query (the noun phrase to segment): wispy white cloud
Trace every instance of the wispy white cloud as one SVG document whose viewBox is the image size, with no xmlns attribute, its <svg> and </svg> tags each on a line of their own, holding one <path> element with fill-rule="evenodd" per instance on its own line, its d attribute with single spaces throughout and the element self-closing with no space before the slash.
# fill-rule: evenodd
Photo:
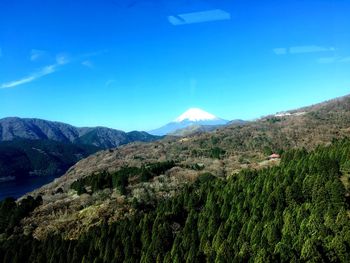
<svg viewBox="0 0 350 263">
<path fill-rule="evenodd" d="M 54 64 L 52 65 L 46 66 L 39 70 L 40 71 L 35 72 L 28 76 L 20 79 L 18 80 L 7 82 L 0 85 L 1 90 L 2 89 L 7 88 L 11 88 L 27 83 L 31 82 L 42 77 L 53 73 L 57 70 L 58 64 Z"/>
<path fill-rule="evenodd" d="M 81 55 L 74 58 L 70 58 L 66 53 L 63 53 L 56 55 L 55 63 L 44 67 L 23 78 L 12 81 L 7 82 L 0 84 L 0 89 L 13 88 L 17 86 L 25 84 L 34 81 L 52 73 L 56 72 L 59 68 L 69 63 L 73 63 L 80 62 L 83 58 L 87 58 L 92 56 L 96 56 L 102 53 L 108 52 L 105 50 L 100 50 L 102 51 L 98 51 L 86 54 Z M 88 60 L 84 60 L 86 61 L 81 62 L 84 66 L 88 66 L 92 67 L 94 65 Z M 33 56 L 35 57 L 33 57 L 34 61 L 38 58 L 38 57 Z M 33 55 L 38 55 L 34 51 Z"/>
<path fill-rule="evenodd" d="M 205 22 L 223 20 L 228 20 L 232 19 L 230 13 L 220 9 L 214 9 L 212 10 L 211 10 L 196 12 L 168 16 L 168 20 L 171 24 L 175 26 L 182 25 L 197 23 L 201 23 Z"/>
<path fill-rule="evenodd" d="M 313 45 L 309 46 L 300 46 L 290 47 L 289 51 L 291 54 L 308 53 L 320 52 L 335 51 L 335 48 L 333 47 L 325 47 Z"/>
<path fill-rule="evenodd" d="M 36 61 L 44 57 L 48 56 L 48 55 L 47 51 L 35 49 L 32 49 L 30 55 L 30 60 L 32 61 Z"/>
<path fill-rule="evenodd" d="M 350 56 L 340 56 L 335 53 L 339 53 L 335 47 L 329 47 L 313 45 L 309 45 L 307 46 L 295 46 L 283 48 L 284 47 L 278 48 L 274 48 L 273 51 L 276 55 L 288 55 L 314 53 L 321 53 L 329 55 L 327 56 L 321 57 L 317 59 L 317 62 L 321 64 L 342 63 L 346 63 L 350 62 Z"/>
<path fill-rule="evenodd" d="M 286 48 L 277 48 L 273 49 L 273 52 L 277 55 L 296 54 L 310 53 L 325 52 L 330 52 L 335 51 L 335 48 L 333 47 L 326 47 L 314 45 L 310 45 L 306 46 L 294 46 Z"/>
<path fill-rule="evenodd" d="M 86 67 L 91 68 L 95 67 L 94 66 L 94 65 L 90 60 L 86 60 L 81 63 L 81 64 Z"/>
<path fill-rule="evenodd" d="M 325 64 L 338 63 L 349 63 L 350 61 L 350 57 L 332 56 L 334 57 L 323 57 L 318 59 L 317 62 L 321 64 Z"/>
<path fill-rule="evenodd" d="M 28 76 L 24 77 L 20 79 L 0 84 L 0 89 L 11 88 L 34 81 L 45 76 L 53 73 L 56 72 L 59 67 L 64 65 L 65 64 L 69 63 L 69 61 L 65 56 L 61 55 L 60 55 L 56 57 L 56 63 L 51 65 L 46 66 L 35 72 L 34 72 Z"/>
<path fill-rule="evenodd" d="M 69 55 L 63 54 L 59 54 L 57 55 L 56 56 L 56 64 L 58 65 L 62 65 L 66 64 L 70 62 L 70 60 L 68 56 Z"/>
<path fill-rule="evenodd" d="M 336 62 L 338 59 L 337 57 L 321 57 L 323 58 L 319 58 L 317 61 L 318 63 L 323 64 L 328 64 Z"/>
</svg>

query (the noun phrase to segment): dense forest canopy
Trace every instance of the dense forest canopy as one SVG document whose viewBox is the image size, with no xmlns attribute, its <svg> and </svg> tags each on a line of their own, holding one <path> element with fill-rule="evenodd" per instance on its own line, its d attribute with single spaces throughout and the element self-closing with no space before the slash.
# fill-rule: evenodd
<svg viewBox="0 0 350 263">
<path fill-rule="evenodd" d="M 347 186 L 349 181 L 350 167 L 350 139 L 333 141 L 331 146 L 320 146 L 308 153 L 305 149 L 291 150 L 284 153 L 280 165 L 260 170 L 245 170 L 227 179 L 217 178 L 209 174 L 202 174 L 195 183 L 188 185 L 176 196 L 159 202 L 155 208 L 140 209 L 135 215 L 111 224 L 106 223 L 102 225 L 93 227 L 76 240 L 66 240 L 58 235 L 50 236 L 44 240 L 39 241 L 29 236 L 17 234 L 15 228 L 0 235 L 0 261 L 5 262 L 166 262 L 325 262 L 350 262 L 350 222 L 348 213 L 349 203 Z M 8 217 L 4 218 L 4 211 L 1 211 L 2 226 L 8 222 Z M 1 209 L 7 204 L 8 200 L 1 203 Z"/>
</svg>

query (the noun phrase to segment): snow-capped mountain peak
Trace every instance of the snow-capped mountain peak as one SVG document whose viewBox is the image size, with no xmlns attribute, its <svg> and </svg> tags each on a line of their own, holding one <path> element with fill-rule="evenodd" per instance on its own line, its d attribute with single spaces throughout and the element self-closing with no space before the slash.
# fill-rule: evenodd
<svg viewBox="0 0 350 263">
<path fill-rule="evenodd" d="M 216 126 L 220 126 L 224 125 L 228 123 L 228 121 L 217 117 L 216 116 L 198 108 L 190 108 L 173 121 L 157 129 L 149 131 L 150 134 L 157 135 L 164 135 L 171 134 L 182 129 L 184 129 L 191 126 L 206 127 L 205 129 L 208 129 L 208 126 L 214 127 Z"/>
<path fill-rule="evenodd" d="M 207 112 L 198 108 L 191 108 L 189 109 L 173 121 L 178 122 L 180 122 L 185 121 L 185 120 L 194 122 L 203 121 L 218 120 L 219 118 L 214 115 Z"/>
</svg>

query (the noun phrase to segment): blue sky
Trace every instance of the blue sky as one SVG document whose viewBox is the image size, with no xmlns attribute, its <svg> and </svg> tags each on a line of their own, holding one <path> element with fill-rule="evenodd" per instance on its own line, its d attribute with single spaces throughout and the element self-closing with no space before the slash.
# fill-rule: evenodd
<svg viewBox="0 0 350 263">
<path fill-rule="evenodd" d="M 253 119 L 264 115 L 311 104 L 350 93 L 350 1 L 313 1 L 246 1 L 204 0 L 200 1 L 182 0 L 177 1 L 155 0 L 103 0 L 97 1 L 39 0 L 1 0 L 0 5 L 0 118 L 9 116 L 34 117 L 65 122 L 78 126 L 93 126 L 100 125 L 126 130 L 149 130 L 160 126 L 174 119 L 190 107 L 198 107 L 226 119 Z"/>
</svg>

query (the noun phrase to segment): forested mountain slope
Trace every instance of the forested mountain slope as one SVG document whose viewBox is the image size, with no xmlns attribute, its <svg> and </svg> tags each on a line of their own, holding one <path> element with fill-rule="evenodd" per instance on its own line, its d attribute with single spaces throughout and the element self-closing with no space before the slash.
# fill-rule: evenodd
<svg viewBox="0 0 350 263">
<path fill-rule="evenodd" d="M 343 185 L 348 186 L 349 140 L 336 140 L 350 136 L 350 97 L 345 97 L 296 111 L 292 115 L 281 116 L 271 115 L 241 126 L 229 126 L 211 133 L 198 134 L 182 138 L 167 137 L 159 141 L 148 143 L 134 143 L 114 149 L 99 152 L 80 161 L 63 176 L 30 194 L 43 201 L 19 219 L 18 226 L 6 233 L 24 234 L 41 241 L 34 241 L 39 247 L 49 245 L 45 242 L 59 242 L 65 250 L 70 247 L 67 260 L 75 262 L 75 257 L 127 258 L 131 260 L 157 258 L 187 259 L 189 251 L 199 259 L 207 258 L 211 262 L 222 257 L 222 253 L 232 254 L 239 261 L 244 261 L 248 258 L 265 258 L 275 261 L 287 261 L 297 258 L 320 260 L 339 259 L 346 262 L 348 247 L 347 227 L 348 223 L 346 193 Z M 271 159 L 266 158 L 273 152 L 281 154 L 283 161 Z M 216 241 L 221 236 L 230 243 L 221 248 L 222 241 Z M 283 228 L 288 220 L 296 220 L 288 229 Z M 184 229 L 198 229 L 188 236 Z M 101 248 L 88 242 L 97 239 L 95 244 L 105 244 Z M 284 245 L 292 251 L 284 255 Z M 334 145 L 324 148 L 317 145 L 330 145 L 333 141 Z M 286 218 L 287 213 L 293 213 L 292 219 Z M 144 227 L 145 217 L 151 221 Z M 112 254 L 106 247 L 116 248 Z M 158 240 L 165 246 L 160 250 Z M 187 228 L 187 220 L 193 220 Z M 331 228 L 341 224 L 345 227 Z M 198 194 L 201 200 L 196 205 Z M 199 183 L 209 179 L 210 183 Z M 4 241 L 4 246 L 12 244 Z M 256 223 L 262 218 L 262 224 Z M 300 235 L 298 240 L 292 239 Z"/>
<path fill-rule="evenodd" d="M 283 117 L 269 116 L 242 126 L 232 126 L 218 130 L 210 134 L 205 133 L 182 138 L 168 137 L 162 140 L 150 143 L 134 143 L 114 149 L 100 152 L 80 161 L 75 165 L 63 176 L 51 183 L 33 192 L 34 197 L 41 195 L 43 199 L 43 205 L 39 206 L 32 214 L 23 221 L 23 227 L 29 226 L 28 231 L 33 233 L 37 238 L 44 238 L 50 233 L 61 233 L 70 238 L 76 238 L 92 225 L 100 224 L 104 217 L 113 222 L 134 213 L 136 209 L 130 209 L 131 205 L 136 201 L 143 204 L 154 204 L 159 200 L 173 196 L 185 185 L 192 182 L 202 173 L 209 173 L 221 178 L 228 177 L 246 168 L 261 168 L 278 164 L 279 160 L 266 160 L 272 152 L 282 153 L 286 150 L 296 148 L 314 149 L 317 145 L 331 143 L 334 139 L 350 136 L 350 97 L 344 97 L 319 105 L 313 106 L 302 114 Z M 146 180 L 142 180 L 142 175 L 139 171 L 143 166 L 159 164 L 168 161 L 174 162 L 174 166 L 157 174 L 153 174 Z M 125 186 L 126 192 L 121 193 L 116 184 L 109 183 L 114 174 L 123 171 L 124 167 L 131 167 L 135 168 L 132 173 L 127 175 Z M 72 184 L 87 177 L 94 178 L 94 187 L 91 182 L 84 186 L 87 193 L 76 195 L 77 189 L 72 188 Z M 105 172 L 111 175 L 106 177 Z"/>
<path fill-rule="evenodd" d="M 12 229 L 6 228 L 8 218 L 1 218 L 1 224 L 8 234 L 3 234 L 0 243 L 0 260 L 6 262 L 196 262 L 350 262 L 350 230 L 348 190 L 340 180 L 349 181 L 350 165 L 350 140 L 340 140 L 327 147 L 320 147 L 309 153 L 304 149 L 286 151 L 279 166 L 258 170 L 244 170 L 235 176 L 227 179 L 215 177 L 209 174 L 204 174 L 198 177 L 195 182 L 186 186 L 174 197 L 160 201 L 152 208 L 145 207 L 137 209 L 133 215 L 110 224 L 106 221 L 90 229 L 76 240 L 64 240 L 61 235 L 51 235 L 40 241 L 30 236 L 17 235 Z M 35 207 L 40 200 L 27 201 L 16 206 L 13 201 L 7 200 L 1 204 L 1 210 L 11 207 L 10 211 L 16 211 Z"/>
</svg>

